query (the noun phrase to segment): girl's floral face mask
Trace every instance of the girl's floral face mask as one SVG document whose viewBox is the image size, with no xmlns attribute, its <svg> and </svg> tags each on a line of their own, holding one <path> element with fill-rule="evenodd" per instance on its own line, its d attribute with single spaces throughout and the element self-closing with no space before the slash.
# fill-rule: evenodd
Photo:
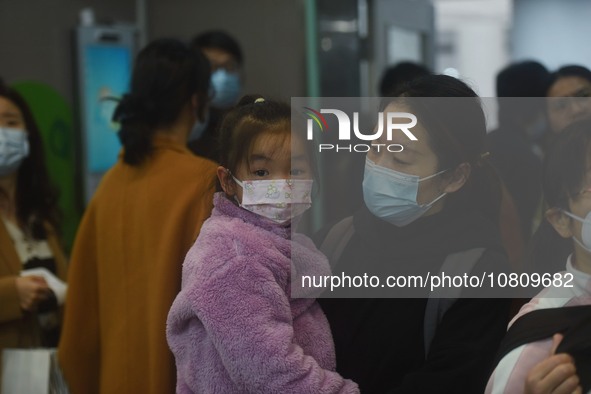
<svg viewBox="0 0 591 394">
<path fill-rule="evenodd" d="M 259 180 L 251 180 L 241 181 L 233 177 L 236 183 L 243 188 L 241 207 L 278 223 L 284 223 L 302 214 L 311 207 L 311 195 L 313 180 L 289 179 Z"/>
</svg>

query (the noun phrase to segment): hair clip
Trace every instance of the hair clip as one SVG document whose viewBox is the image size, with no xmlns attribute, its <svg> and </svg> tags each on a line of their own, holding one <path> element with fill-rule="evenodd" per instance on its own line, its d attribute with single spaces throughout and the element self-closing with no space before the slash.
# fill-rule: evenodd
<svg viewBox="0 0 591 394">
<path fill-rule="evenodd" d="M 490 157 L 490 152 L 486 151 L 488 152 L 481 153 L 480 158 L 483 159 L 488 157 L 489 155 Z"/>
<path fill-rule="evenodd" d="M 254 102 L 255 104 L 260 103 L 264 103 L 265 101 L 265 99 L 261 97 L 262 98 L 257 98 Z"/>
</svg>

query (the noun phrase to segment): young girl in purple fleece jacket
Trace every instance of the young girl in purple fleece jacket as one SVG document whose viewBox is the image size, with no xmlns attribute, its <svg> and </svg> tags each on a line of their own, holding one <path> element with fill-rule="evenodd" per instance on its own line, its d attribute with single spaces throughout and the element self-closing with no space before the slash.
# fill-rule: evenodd
<svg viewBox="0 0 591 394">
<path fill-rule="evenodd" d="M 359 393 L 357 385 L 336 373 L 333 341 L 327 319 L 314 298 L 291 298 L 292 269 L 299 275 L 330 275 L 328 262 L 308 238 L 300 234 L 292 235 L 291 220 L 311 206 L 312 165 L 302 139 L 291 133 L 290 106 L 247 95 L 225 118 L 221 127 L 221 165 L 218 169 L 218 177 L 224 192 L 215 194 L 213 214 L 204 224 L 196 242 L 187 254 L 183 267 L 182 288 L 168 314 L 167 339 L 176 360 L 177 372 L 177 393 Z"/>
</svg>

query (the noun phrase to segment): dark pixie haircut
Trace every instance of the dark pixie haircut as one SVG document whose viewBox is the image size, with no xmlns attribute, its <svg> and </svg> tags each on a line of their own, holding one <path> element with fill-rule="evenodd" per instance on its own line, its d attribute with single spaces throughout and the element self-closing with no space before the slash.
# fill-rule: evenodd
<svg viewBox="0 0 591 394">
<path fill-rule="evenodd" d="M 550 74 L 546 68 L 539 62 L 530 60 L 512 64 L 506 67 L 497 74 L 496 81 L 496 87 L 497 97 L 512 98 L 518 98 L 527 97 L 531 100 L 522 100 L 502 99 L 498 100 L 499 106 L 499 122 L 501 126 L 524 126 L 518 123 L 528 122 L 544 109 L 545 102 L 541 98 L 546 97 L 547 83 Z"/>
<path fill-rule="evenodd" d="M 169 126 L 175 122 L 183 109 L 190 101 L 192 96 L 196 94 L 199 102 L 204 109 L 208 95 L 210 75 L 210 65 L 202 54 L 192 50 L 178 39 L 157 39 L 148 45 L 137 55 L 130 85 L 130 92 L 123 97 L 115 111 L 113 118 L 121 124 L 119 137 L 124 149 L 124 161 L 130 165 L 138 165 L 148 158 L 153 148 L 152 143 L 153 135 L 158 128 Z M 203 119 L 204 113 L 198 115 Z"/>
<path fill-rule="evenodd" d="M 29 146 L 29 154 L 23 161 L 18 170 L 15 199 L 17 218 L 21 225 L 27 228 L 35 239 L 47 239 L 45 223 L 49 223 L 58 233 L 61 217 L 57 203 L 58 197 L 57 192 L 51 184 L 45 164 L 45 157 L 41 135 L 30 108 L 22 97 L 13 89 L 4 84 L 0 78 L 0 96 L 12 102 L 20 111 L 23 117 L 26 129 Z M 6 193 L 6 191 L 0 190 L 0 192 Z"/>
<path fill-rule="evenodd" d="M 313 153 L 310 145 L 306 140 L 304 136 L 305 129 L 298 119 L 295 120 L 295 130 L 292 129 L 291 107 L 283 102 L 265 99 L 262 95 L 244 95 L 235 107 L 227 113 L 221 124 L 219 140 L 220 164 L 234 174 L 242 163 L 247 162 L 255 141 L 260 136 L 267 133 L 273 135 L 287 137 L 300 136 L 305 146 L 314 176 L 315 178 L 317 174 Z"/>
<path fill-rule="evenodd" d="M 408 61 L 404 61 L 391 66 L 385 70 L 382 76 L 379 88 L 381 96 L 387 96 L 392 94 L 406 83 L 418 78 L 432 74 L 428 68 L 420 64 Z"/>
<path fill-rule="evenodd" d="M 382 110 L 391 102 L 402 102 L 410 106 L 412 111 L 429 136 L 429 145 L 437 157 L 439 170 L 454 170 L 464 162 L 471 165 L 471 174 L 461 189 L 449 195 L 445 206 L 465 209 L 471 207 L 477 209 L 497 223 L 499 219 L 501 195 L 501 185 L 495 171 L 485 158 L 488 154 L 486 150 L 486 121 L 480 100 L 475 92 L 463 82 L 453 77 L 442 75 L 431 75 L 416 79 L 404 85 L 392 98 L 385 99 L 382 103 Z"/>
<path fill-rule="evenodd" d="M 239 43 L 231 36 L 223 30 L 211 30 L 202 33 L 193 38 L 191 42 L 191 46 L 193 49 L 214 48 L 223 50 L 231 54 L 236 60 L 239 66 L 243 64 L 243 55 Z"/>
<path fill-rule="evenodd" d="M 496 92 L 498 97 L 545 97 L 545 93 L 546 83 L 550 74 L 546 68 L 541 63 L 531 60 L 511 64 L 504 68 L 497 74 L 496 81 Z"/>
<path fill-rule="evenodd" d="M 555 82 L 561 78 L 570 77 L 579 77 L 591 82 L 591 70 L 583 66 L 577 65 L 568 65 L 560 68 L 556 71 L 550 74 L 547 81 L 546 86 L 545 92 L 547 96 L 549 91 Z"/>
<path fill-rule="evenodd" d="M 566 127 L 563 133 L 558 134 L 544 164 L 544 174 L 543 183 L 545 198 L 549 207 L 554 207 L 569 210 L 569 200 L 576 198 L 584 186 L 585 178 L 591 164 L 591 118 L 586 118 L 575 122 Z"/>
</svg>

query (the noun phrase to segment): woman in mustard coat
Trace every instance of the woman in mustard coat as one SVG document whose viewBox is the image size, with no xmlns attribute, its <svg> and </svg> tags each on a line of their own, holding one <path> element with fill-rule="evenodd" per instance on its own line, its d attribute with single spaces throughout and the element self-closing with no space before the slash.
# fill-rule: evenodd
<svg viewBox="0 0 591 394">
<path fill-rule="evenodd" d="M 72 254 L 63 331 L 58 352 L 58 359 L 72 394 L 109 393 L 174 393 L 176 374 L 173 356 L 166 343 L 166 318 L 173 301 L 180 289 L 182 264 L 186 253 L 195 241 L 202 223 L 211 213 L 217 165 L 210 161 L 193 155 L 186 147 L 187 138 L 195 122 L 203 118 L 208 98 L 209 66 L 206 59 L 176 40 L 162 39 L 153 42 L 140 52 L 136 60 L 129 92 L 121 101 L 114 116 L 121 124 L 119 135 L 123 148 L 119 160 L 104 177 L 85 213 L 77 235 Z"/>
</svg>

